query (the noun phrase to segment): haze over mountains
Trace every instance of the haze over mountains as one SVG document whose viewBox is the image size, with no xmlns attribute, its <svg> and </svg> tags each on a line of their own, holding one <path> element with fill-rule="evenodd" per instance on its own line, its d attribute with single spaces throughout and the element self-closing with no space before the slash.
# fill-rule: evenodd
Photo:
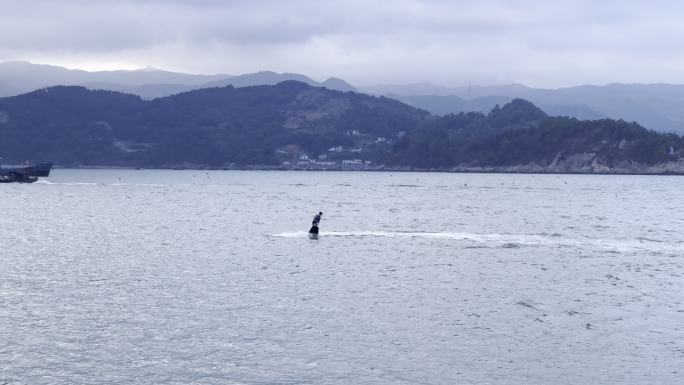
<svg viewBox="0 0 684 385">
<path fill-rule="evenodd" d="M 567 116 L 585 120 L 608 118 L 634 121 L 650 129 L 667 132 L 684 133 L 684 85 L 658 84 L 613 84 L 602 86 L 587 85 L 560 89 L 541 89 L 518 85 L 445 87 L 427 83 L 355 87 L 341 79 L 331 78 L 320 83 L 304 75 L 287 73 L 283 74 L 265 71 L 238 76 L 225 74 L 211 75 L 197 75 L 150 69 L 127 71 L 108 71 L 90 72 L 16 61 L 0 63 L 0 96 L 12 96 L 51 86 L 62 85 L 79 85 L 87 88 L 117 91 L 137 95 L 147 99 L 168 96 L 197 89 L 228 86 L 243 87 L 258 85 L 274 85 L 286 80 L 295 80 L 312 86 L 341 91 L 358 91 L 373 95 L 387 96 L 438 115 L 472 111 L 487 112 L 516 98 L 521 98 L 531 101 L 553 116 Z"/>
<path fill-rule="evenodd" d="M 90 72 L 81 70 L 74 70 L 56 66 L 35 64 L 21 61 L 0 62 L 0 97 L 17 95 L 30 92 L 38 89 L 61 85 L 75 85 L 93 89 L 112 90 L 137 95 L 147 99 L 168 96 L 196 89 L 227 86 L 244 87 L 256 85 L 274 85 L 283 81 L 294 80 L 317 87 L 323 87 L 343 91 L 354 91 L 354 87 L 340 79 L 330 78 L 323 82 L 318 82 L 304 75 L 286 73 L 282 74 L 266 71 L 236 76 L 227 74 L 205 75 L 179 73 L 150 68 L 138 70 L 126 70 Z"/>
</svg>

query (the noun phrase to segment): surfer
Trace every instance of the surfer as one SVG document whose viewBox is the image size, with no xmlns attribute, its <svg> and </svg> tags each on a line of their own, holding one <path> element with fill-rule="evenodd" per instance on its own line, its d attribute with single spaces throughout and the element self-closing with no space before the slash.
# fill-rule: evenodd
<svg viewBox="0 0 684 385">
<path fill-rule="evenodd" d="M 320 212 L 313 218 L 312 225 L 318 227 L 318 225 L 321 219 L 321 217 L 323 213 L 321 212 Z"/>
<path fill-rule="evenodd" d="M 319 212 L 313 219 L 312 224 L 312 226 L 309 232 L 309 236 L 317 237 L 317 236 L 319 232 L 319 228 L 318 228 L 321 217 L 323 213 Z"/>
</svg>

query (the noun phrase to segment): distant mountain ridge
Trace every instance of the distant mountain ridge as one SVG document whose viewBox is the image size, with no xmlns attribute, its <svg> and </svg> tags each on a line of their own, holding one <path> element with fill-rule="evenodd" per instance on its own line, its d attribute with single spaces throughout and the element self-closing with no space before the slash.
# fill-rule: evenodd
<svg viewBox="0 0 684 385">
<path fill-rule="evenodd" d="M 552 115 L 575 117 L 579 119 L 595 119 L 608 118 L 634 121 L 650 129 L 666 132 L 684 133 L 684 85 L 664 84 L 611 84 L 603 86 L 594 86 L 590 85 L 556 89 L 543 89 L 527 87 L 519 84 L 491 86 L 444 87 L 423 83 L 404 85 L 384 85 L 360 88 L 361 91 L 371 94 L 391 96 L 414 106 L 425 109 L 435 114 L 443 114 L 473 111 L 487 112 L 496 105 L 519 97 L 533 102 Z"/>
<path fill-rule="evenodd" d="M 52 86 L 63 85 L 108 84 L 124 87 L 134 87 L 148 84 L 197 85 L 230 77 L 230 75 L 196 75 L 150 69 L 134 71 L 127 70 L 111 71 L 100 71 L 92 72 L 81 70 L 68 69 L 57 66 L 38 64 L 20 61 L 0 62 L 0 96 L 13 96 Z"/>
<path fill-rule="evenodd" d="M 354 87 L 342 80 L 337 78 L 330 78 L 323 82 L 317 82 L 306 76 L 299 74 L 285 73 L 281 74 L 270 71 L 262 71 L 256 73 L 237 76 L 203 84 L 199 88 L 224 87 L 230 85 L 234 87 L 246 87 L 260 85 L 274 85 L 286 81 L 296 81 L 307 84 L 314 87 L 324 87 L 332 90 L 336 90 L 345 92 L 350 91 L 357 91 Z"/>
<path fill-rule="evenodd" d="M 484 96 L 471 99 L 465 99 L 461 97 L 453 95 L 445 96 L 431 95 L 405 96 L 394 94 L 390 94 L 385 96 L 387 96 L 419 108 L 424 109 L 436 115 L 444 115 L 463 112 L 487 112 L 493 109 L 497 105 L 503 105 L 511 102 L 518 97 L 506 96 Z M 543 110 L 553 116 L 567 116 L 585 120 L 605 119 L 607 116 L 593 110 L 582 104 L 571 105 L 569 104 L 557 104 L 559 105 L 537 103 Z"/>
<path fill-rule="evenodd" d="M 332 78 L 319 82 L 300 74 L 282 74 L 266 71 L 236 76 L 232 75 L 195 75 L 151 69 L 131 71 L 106 71 L 90 72 L 46 65 L 39 65 L 26 62 L 0 62 L 0 96 L 12 96 L 56 85 L 78 85 L 93 89 L 111 90 L 140 96 L 146 99 L 158 98 L 198 89 L 225 86 L 243 87 L 259 85 L 274 85 L 282 81 L 295 80 L 317 87 L 324 87 L 332 90 L 360 92 L 391 97 L 437 115 L 472 111 L 487 113 L 497 104 L 503 105 L 517 98 L 530 100 L 552 116 L 567 116 L 585 120 L 610 118 L 636 122 L 650 129 L 665 132 L 684 133 L 684 85 L 654 84 L 614 84 L 603 86 L 584 86 L 556 89 L 539 89 L 517 84 L 508 85 L 445 87 L 423 82 L 405 85 L 384 85 L 356 88 L 342 79 Z"/>
<path fill-rule="evenodd" d="M 108 71 L 94 71 L 73 70 L 56 66 L 35 64 L 21 61 L 0 62 L 0 96 L 14 96 L 43 88 L 62 85 L 69 86 L 81 86 L 91 89 L 98 89 L 122 92 L 137 95 L 147 99 L 168 96 L 197 89 L 228 86 L 243 87 L 258 85 L 274 85 L 283 81 L 292 80 L 299 81 L 314 86 L 343 91 L 355 91 L 354 87 L 340 79 L 330 78 L 323 82 L 318 82 L 304 75 L 287 73 L 283 74 L 267 71 L 235 76 L 222 74 L 214 75 L 196 75 L 152 69 Z"/>
</svg>

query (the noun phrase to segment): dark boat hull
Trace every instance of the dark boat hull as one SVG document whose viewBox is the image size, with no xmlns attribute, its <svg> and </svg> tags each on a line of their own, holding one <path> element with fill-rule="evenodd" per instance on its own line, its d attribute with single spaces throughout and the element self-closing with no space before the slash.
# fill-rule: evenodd
<svg viewBox="0 0 684 385">
<path fill-rule="evenodd" d="M 0 168 L 0 183 L 32 183 L 38 180 L 38 177 L 48 177 L 52 168 L 52 163 L 47 164 L 40 164 L 33 166 L 6 168 Z"/>
</svg>

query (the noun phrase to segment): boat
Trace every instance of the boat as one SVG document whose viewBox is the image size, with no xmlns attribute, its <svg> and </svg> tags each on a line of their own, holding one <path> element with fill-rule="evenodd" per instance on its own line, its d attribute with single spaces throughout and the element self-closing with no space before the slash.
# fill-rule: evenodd
<svg viewBox="0 0 684 385">
<path fill-rule="evenodd" d="M 32 183 L 37 181 L 39 177 L 48 177 L 52 168 L 52 163 L 46 163 L 44 164 L 31 165 L 20 167 L 0 167 L 0 183 Z"/>
</svg>

